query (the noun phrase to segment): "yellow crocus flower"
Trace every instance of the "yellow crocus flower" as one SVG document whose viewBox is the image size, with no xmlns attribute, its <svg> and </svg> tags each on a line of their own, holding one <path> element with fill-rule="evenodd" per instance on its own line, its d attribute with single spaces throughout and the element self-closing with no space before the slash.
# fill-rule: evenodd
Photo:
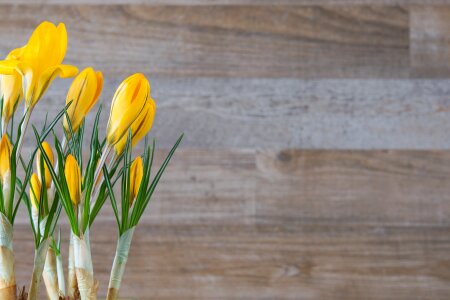
<svg viewBox="0 0 450 300">
<path fill-rule="evenodd" d="M 0 146 L 0 178 L 3 182 L 7 175 L 10 171 L 10 161 L 11 151 L 12 149 L 11 144 L 6 134 L 5 133 L 1 139 Z"/>
<path fill-rule="evenodd" d="M 66 98 L 66 104 L 68 104 L 71 100 L 72 102 L 67 111 L 73 131 L 76 132 L 81 124 L 84 118 L 95 104 L 101 92 L 103 85 L 103 74 L 99 71 L 94 71 L 94 69 L 89 67 L 83 70 L 74 80 L 71 85 Z M 69 127 L 67 119 L 64 117 L 64 127 L 67 132 L 69 132 Z"/>
<path fill-rule="evenodd" d="M 133 162 L 130 168 L 130 208 L 133 203 L 134 199 L 137 197 L 142 179 L 143 175 L 143 167 L 142 160 L 140 156 L 138 156 Z"/>
<path fill-rule="evenodd" d="M 11 75 L 16 71 L 25 79 L 26 87 L 25 99 L 27 107 L 33 107 L 39 100 L 45 92 L 53 80 L 58 76 L 65 78 L 75 76 L 78 71 L 75 66 L 61 64 L 65 56 L 67 48 L 67 33 L 64 23 L 59 23 L 56 27 L 52 22 L 44 21 L 35 29 L 26 45 L 24 46 L 22 56 L 18 59 L 0 61 L 0 73 L 4 74 Z"/>
<path fill-rule="evenodd" d="M 2 75 L 1 77 L 0 86 L 1 96 L 3 99 L 3 109 L 2 116 L 5 127 L 23 97 L 22 80 L 22 76 L 15 70 L 12 75 Z M 10 52 L 6 58 L 6 60 L 20 60 L 22 56 L 24 48 L 19 48 Z"/>
<path fill-rule="evenodd" d="M 125 135 L 126 135 L 129 128 L 138 117 L 143 109 L 150 96 L 150 84 L 143 74 L 139 73 L 132 75 L 123 81 L 116 91 L 112 101 L 109 119 L 107 127 L 107 141 L 109 145 L 114 145 Z"/>
<path fill-rule="evenodd" d="M 38 211 L 40 201 L 41 189 L 41 183 L 39 179 L 37 174 L 33 173 L 30 179 L 30 183 L 29 196 L 34 209 Z"/>
<path fill-rule="evenodd" d="M 132 123 L 131 127 L 132 141 L 131 140 L 133 148 L 149 131 L 152 127 L 156 111 L 156 105 L 153 99 L 149 98 L 146 102 L 144 108 L 139 115 L 136 120 Z M 125 147 L 128 135 L 126 134 L 116 143 L 115 148 L 117 155 L 121 154 Z"/>
<path fill-rule="evenodd" d="M 65 168 L 65 175 L 70 196 L 72 202 L 76 207 L 80 203 L 81 197 L 81 174 L 79 166 L 75 158 L 70 154 L 66 157 Z"/>
<path fill-rule="evenodd" d="M 50 188 L 52 179 L 51 174 L 49 168 L 47 164 L 44 159 L 44 172 L 46 188 Z M 50 145 L 46 142 L 45 141 L 41 144 L 44 149 L 44 150 L 52 165 L 53 167 L 54 163 L 54 159 L 52 149 Z M 41 151 L 39 150 L 37 154 L 36 164 L 38 172 L 38 176 L 41 182 L 43 182 L 42 177 L 40 165 L 41 155 Z"/>
</svg>

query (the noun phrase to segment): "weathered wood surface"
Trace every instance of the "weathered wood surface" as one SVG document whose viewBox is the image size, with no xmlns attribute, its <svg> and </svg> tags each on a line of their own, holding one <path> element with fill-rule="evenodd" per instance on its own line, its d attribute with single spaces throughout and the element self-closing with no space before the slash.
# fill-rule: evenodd
<svg viewBox="0 0 450 300">
<path fill-rule="evenodd" d="M 102 0 L 33 0 L 32 4 L 59 5 L 72 5 L 77 4 L 100 5 L 126 5 L 135 4 L 158 5 L 184 5 L 188 6 L 195 5 L 255 5 L 278 5 L 313 6 L 324 5 L 328 6 L 333 5 L 339 6 L 360 5 L 385 5 L 389 6 L 400 5 L 446 5 L 450 4 L 450 0 L 110 0 L 106 1 Z M 0 4 L 30 4 L 30 0 L 0 0 Z"/>
<path fill-rule="evenodd" d="M 157 103 L 158 110 L 151 136 L 156 137 L 159 147 L 170 148 L 182 131 L 187 133 L 181 147 L 220 148 L 282 148 L 286 147 L 340 149 L 450 149 L 448 134 L 450 127 L 450 80 L 321 80 L 309 81 L 294 79 L 233 79 L 189 78 L 172 79 L 156 78 L 151 80 L 153 96 Z M 69 82 L 59 80 L 37 106 L 31 122 L 39 125 L 44 120 L 47 112 L 54 117 L 63 107 Z M 105 106 L 102 115 L 101 132 L 105 131 L 111 98 L 120 81 L 107 81 L 101 98 Z M 27 143 L 35 142 L 30 131 Z M 91 125 L 95 116 L 91 115 L 88 120 Z"/>
<path fill-rule="evenodd" d="M 408 11 L 401 7 L 370 7 L 366 6 L 336 7 L 248 6 L 155 6 L 141 5 L 111 6 L 74 5 L 70 6 L 13 6 L 5 5 L 0 8 L 2 13 L 0 54 L 6 55 L 10 49 L 24 43 L 35 25 L 44 19 L 56 22 L 63 20 L 67 25 L 69 36 L 69 47 L 67 61 L 82 66 L 91 65 L 103 71 L 109 76 L 120 76 L 138 71 L 151 75 L 173 76 L 278 77 L 302 77 L 306 78 L 329 77 L 405 77 L 409 76 L 408 21 Z"/>
<path fill-rule="evenodd" d="M 450 6 L 416 6 L 411 9 L 410 16 L 410 22 L 411 42 L 410 40 L 411 53 L 412 73 L 418 77 L 448 77 L 450 73 L 450 22 L 448 21 L 450 16 Z"/>
<path fill-rule="evenodd" d="M 153 95 L 159 107 L 152 134 L 159 142 L 158 163 L 181 132 L 187 135 L 162 181 L 141 226 L 136 232 L 122 294 L 140 299 L 448 299 L 450 292 L 450 138 L 450 82 L 447 78 L 450 74 L 450 5 L 450 1 L 388 0 L 186 0 L 114 0 L 107 3 L 99 0 L 38 0 L 32 5 L 23 1 L 0 0 L 0 55 L 24 43 L 35 25 L 44 19 L 66 22 L 69 34 L 69 50 L 66 62 L 83 67 L 90 65 L 104 72 L 106 80 L 102 100 L 105 105 L 101 125 L 104 130 L 112 95 L 119 82 L 130 73 L 143 72 L 151 78 Z M 108 203 L 92 231 L 95 270 L 104 295 L 115 246 L 115 230 L 112 211 Z M 28 284 L 33 255 L 31 234 L 23 209 L 18 217 L 15 240 L 19 284 Z M 62 107 L 70 80 L 57 80 L 36 109 L 31 122 L 41 125 L 47 111 L 51 117 Z M 34 139 L 26 139 L 25 150 L 30 149 Z"/>
<path fill-rule="evenodd" d="M 450 292 L 450 237 L 448 233 L 450 226 L 450 151 L 254 151 L 244 150 L 226 151 L 182 150 L 178 153 L 168 169 L 141 225 L 136 232 L 123 290 L 123 295 L 145 299 L 415 299 L 447 299 Z M 96 273 L 102 285 L 101 291 L 105 291 L 115 245 L 116 231 L 108 203 L 91 234 Z M 16 247 L 19 282 L 28 282 L 29 270 L 32 259 L 32 244 L 29 229 L 23 220 L 19 220 L 16 235 Z M 158 162 L 164 153 L 158 152 Z"/>
</svg>

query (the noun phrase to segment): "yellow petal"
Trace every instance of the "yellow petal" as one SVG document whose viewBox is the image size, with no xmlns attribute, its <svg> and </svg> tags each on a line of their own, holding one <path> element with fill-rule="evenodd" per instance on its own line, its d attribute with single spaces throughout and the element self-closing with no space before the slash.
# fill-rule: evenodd
<svg viewBox="0 0 450 300">
<path fill-rule="evenodd" d="M 38 80 L 36 88 L 33 91 L 31 95 L 27 93 L 27 105 L 33 107 L 40 99 L 46 91 L 53 80 L 58 76 L 65 78 L 75 76 L 79 70 L 76 67 L 68 65 L 57 65 L 49 68 L 42 73 Z M 31 76 L 35 76 L 33 72 Z"/>
<path fill-rule="evenodd" d="M 16 72 L 12 75 L 2 75 L 0 80 L 0 90 L 2 94 L 3 102 L 3 112 L 2 117 L 6 125 L 23 97 L 22 82 L 22 76 Z"/>
<path fill-rule="evenodd" d="M 0 177 L 2 181 L 3 181 L 8 172 L 10 172 L 10 163 L 11 149 L 11 145 L 9 140 L 6 134 L 4 134 L 1 140 L 0 145 Z"/>
<path fill-rule="evenodd" d="M 35 210 L 38 210 L 40 201 L 41 189 L 41 183 L 38 177 L 35 173 L 33 173 L 30 179 L 30 183 L 29 196 L 32 204 Z"/>
<path fill-rule="evenodd" d="M 131 206 L 135 198 L 137 197 L 142 179 L 143 175 L 143 167 L 142 160 L 140 156 L 138 156 L 133 162 L 130 168 L 130 206 Z"/>
<path fill-rule="evenodd" d="M 87 68 L 80 72 L 74 80 L 68 92 L 66 99 L 66 104 L 71 103 L 67 111 L 72 126 L 72 130 L 76 132 L 87 114 L 95 104 L 101 92 L 103 85 L 103 77 L 101 72 L 96 72 L 91 68 Z M 67 132 L 69 132 L 68 120 L 64 117 L 64 127 Z"/>
<path fill-rule="evenodd" d="M 43 163 L 44 167 L 44 172 L 46 188 L 50 188 L 52 179 L 51 174 L 49 168 L 47 164 L 44 159 Z M 53 154 L 51 147 L 48 143 L 44 141 L 41 146 L 45 149 L 44 150 L 52 165 L 53 167 L 54 163 L 54 159 Z M 41 151 L 39 150 L 37 154 L 36 164 L 40 181 L 43 182 L 42 177 L 40 165 L 41 155 Z"/>
<path fill-rule="evenodd" d="M 136 119 L 131 126 L 132 136 L 132 146 L 134 147 L 150 130 L 152 126 L 154 119 L 156 111 L 156 105 L 153 99 L 149 98 L 146 102 L 144 108 Z M 116 144 L 114 147 L 117 155 L 121 154 L 125 147 L 128 135 L 127 137 L 126 133 Z"/>
<path fill-rule="evenodd" d="M 32 63 L 37 73 L 41 73 L 51 66 L 61 64 L 66 54 L 68 40 L 65 25 L 61 22 L 57 27 L 52 22 L 44 21 L 33 32 L 28 42 L 23 54 L 23 60 Z"/>
<path fill-rule="evenodd" d="M 81 198 L 81 174 L 79 166 L 76 160 L 70 153 L 66 159 L 65 168 L 65 175 L 72 203 L 75 205 L 79 205 Z"/>
<path fill-rule="evenodd" d="M 113 145 L 117 143 L 123 136 L 127 134 L 129 128 L 142 111 L 147 100 L 150 96 L 150 84 L 143 74 L 137 73 L 124 80 L 115 93 L 111 106 L 110 114 L 107 129 L 107 140 L 108 144 Z"/>
<path fill-rule="evenodd" d="M 16 49 L 11 52 L 10 59 L 0 62 L 0 74 L 12 75 L 15 70 L 21 74 L 24 79 L 25 85 L 25 96 L 27 106 L 31 107 L 35 105 L 43 95 L 55 77 L 59 75 L 64 78 L 76 75 L 77 71 L 76 67 L 60 65 L 64 59 L 66 53 L 68 40 L 65 26 L 62 22 L 56 26 L 48 21 L 44 21 L 36 28 L 29 39 L 28 43 L 24 47 Z"/>
<path fill-rule="evenodd" d="M 14 74 L 17 70 L 18 64 L 21 62 L 17 60 L 1 60 L 0 63 L 0 74 L 10 75 L 14 75 Z"/>
</svg>

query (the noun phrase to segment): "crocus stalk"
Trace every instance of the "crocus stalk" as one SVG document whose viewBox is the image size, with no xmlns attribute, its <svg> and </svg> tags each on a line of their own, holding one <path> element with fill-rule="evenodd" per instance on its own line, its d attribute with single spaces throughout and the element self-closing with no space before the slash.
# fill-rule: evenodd
<svg viewBox="0 0 450 300">
<path fill-rule="evenodd" d="M 94 69 L 89 67 L 79 73 L 70 86 L 66 99 L 66 104 L 71 103 L 67 110 L 67 114 L 70 120 L 73 132 L 77 131 L 85 117 L 95 104 L 99 98 L 103 85 L 103 74 L 99 71 L 94 71 Z M 69 124 L 67 119 L 65 116 L 63 125 L 66 132 L 70 133 Z"/>
<path fill-rule="evenodd" d="M 89 234 L 89 229 L 87 229 L 85 233 L 81 233 L 80 237 L 73 235 L 74 254 L 75 260 L 75 267 L 77 279 L 77 284 L 81 299 L 84 300 L 93 300 L 97 299 L 98 283 L 94 280 L 93 267 L 90 247 Z"/>
<path fill-rule="evenodd" d="M 50 246 L 48 249 L 46 256 L 43 274 L 44 281 L 49 299 L 52 300 L 59 300 L 59 289 L 57 272 L 56 265 L 56 255 L 54 251 Z M 39 150 L 37 154 L 36 165 L 38 172 L 37 178 L 41 183 L 45 181 L 47 192 L 48 207 L 52 206 L 54 194 L 49 192 L 51 187 L 52 179 L 50 171 L 48 166 L 46 162 L 42 160 L 43 166 L 43 175 L 41 169 L 41 151 Z M 51 147 L 47 142 L 43 142 L 42 147 L 44 150 L 52 165 L 54 164 L 54 160 L 53 153 Z M 35 200 L 31 203 L 33 203 L 33 220 L 37 219 L 37 209 L 36 203 L 39 203 Z M 40 186 L 39 189 L 40 192 Z"/>
<path fill-rule="evenodd" d="M 70 236 L 70 238 L 68 264 L 68 281 L 67 294 L 69 298 L 69 299 L 73 300 L 75 297 L 75 292 L 77 288 L 77 282 L 75 266 L 74 247 L 73 240 L 74 242 L 74 235 L 71 231 Z"/>
<path fill-rule="evenodd" d="M 81 193 L 81 176 L 78 164 L 73 156 L 69 155 L 66 160 L 65 170 L 65 174 L 68 185 L 71 200 L 73 205 L 77 208 L 80 201 Z M 70 299 L 74 299 L 74 294 L 78 284 L 77 281 L 75 265 L 75 251 L 74 246 L 75 234 L 71 231 L 69 251 L 68 276 L 68 295 Z"/>
<path fill-rule="evenodd" d="M 58 251 L 56 254 L 56 258 L 57 276 L 59 292 L 60 296 L 61 296 L 64 298 L 66 294 L 66 289 L 65 282 L 63 265 L 61 251 L 60 253 L 60 249 L 58 249 Z"/>
<path fill-rule="evenodd" d="M 135 227 L 131 227 L 119 237 L 116 249 L 116 252 L 110 276 L 108 291 L 107 300 L 113 300 L 117 299 L 121 283 L 124 273 L 130 247 Z M 138 194 L 143 175 L 143 165 L 141 157 L 139 155 L 130 166 L 130 185 L 129 206 L 131 207 Z"/>
<path fill-rule="evenodd" d="M 22 76 L 15 70 L 12 75 L 2 75 L 0 81 L 0 90 L 2 94 L 1 96 L 3 99 L 2 124 L 3 135 L 6 131 L 7 125 L 12 116 L 23 97 L 22 80 Z M 10 52 L 6 58 L 7 61 L 12 59 L 17 60 L 21 59 L 24 48 L 19 48 Z"/>
<path fill-rule="evenodd" d="M 77 284 L 81 299 L 86 300 L 96 299 L 96 295 L 98 287 L 94 277 L 90 247 L 89 236 L 89 228 L 84 233 L 80 232 L 78 237 L 76 234 L 72 234 L 75 269 L 77 280 Z M 65 165 L 65 170 L 64 170 L 71 201 L 74 206 L 78 210 L 80 206 L 81 194 L 81 182 L 82 178 L 79 166 L 76 160 L 72 155 L 68 155 Z"/>
<path fill-rule="evenodd" d="M 45 288 L 47 289 L 47 294 L 50 300 L 59 300 L 59 291 L 58 276 L 56 268 L 56 255 L 53 249 L 49 247 L 47 252 L 47 256 L 45 260 L 44 271 L 42 276 L 44 277 Z M 41 151 L 39 150 L 36 157 L 36 165 L 38 172 L 38 177 L 41 183 L 45 180 L 45 187 L 47 190 L 47 194 L 48 206 L 51 207 L 53 202 L 54 194 L 50 190 L 52 183 L 52 177 L 48 166 L 46 162 L 42 160 L 44 173 L 42 175 L 41 168 Z M 51 147 L 47 142 L 43 142 L 42 147 L 46 154 L 52 165 L 54 164 L 53 152 Z M 36 218 L 34 213 L 33 216 L 33 220 L 38 217 L 36 211 Z M 35 210 L 33 208 L 33 213 Z"/>
<path fill-rule="evenodd" d="M 3 213 L 0 213 L 0 299 L 9 300 L 16 300 L 16 293 L 15 270 L 15 261 L 13 251 L 13 228 L 11 224 L 7 218 Z"/>
<path fill-rule="evenodd" d="M 38 299 L 39 293 L 39 287 L 42 274 L 44 267 L 49 240 L 43 241 L 35 251 L 33 270 L 28 297 L 29 300 Z M 31 201 L 32 207 L 32 217 L 34 225 L 35 230 L 38 230 L 38 226 L 43 230 L 45 226 L 45 219 L 41 220 L 41 224 L 38 223 L 39 217 L 39 211 L 41 188 L 41 183 L 39 179 L 37 174 L 33 173 L 30 179 L 30 187 L 29 196 Z"/>
<path fill-rule="evenodd" d="M 42 241 L 38 247 L 35 251 L 33 270 L 28 296 L 28 300 L 34 300 L 39 299 L 39 288 L 44 268 L 46 257 L 50 242 L 50 238 L 45 239 L 47 240 Z M 46 222 L 46 217 L 40 222 L 41 230 L 44 230 Z"/>
<path fill-rule="evenodd" d="M 48 246 L 43 273 L 43 277 L 47 292 L 48 298 L 51 300 L 58 300 L 60 295 L 59 290 L 58 278 L 57 267 L 56 255 L 54 249 Z"/>
<path fill-rule="evenodd" d="M 116 251 L 111 272 L 109 284 L 108 289 L 107 300 L 114 300 L 118 299 L 119 291 L 121 282 L 124 274 L 125 268 L 127 261 L 132 239 L 134 233 L 135 227 L 132 227 L 123 233 L 119 238 L 117 244 Z"/>
<path fill-rule="evenodd" d="M 12 225 L 5 214 L 0 213 L 0 299 L 12 300 L 16 298 L 15 268 L 15 263 L 13 251 L 13 229 Z M 2 185 L 2 192 L 3 194 L 5 211 L 8 213 L 10 193 L 10 165 L 11 145 L 6 134 L 4 134 L 0 142 L 0 178 Z"/>
</svg>

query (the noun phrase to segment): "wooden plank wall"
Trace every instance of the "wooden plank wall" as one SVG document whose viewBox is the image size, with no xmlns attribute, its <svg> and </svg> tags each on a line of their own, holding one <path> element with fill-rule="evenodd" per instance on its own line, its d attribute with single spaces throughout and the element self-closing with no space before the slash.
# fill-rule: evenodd
<svg viewBox="0 0 450 300">
<path fill-rule="evenodd" d="M 187 136 L 169 168 L 141 225 L 136 232 L 121 295 L 142 299 L 447 299 L 450 294 L 450 82 L 450 7 L 449 1 L 365 0 L 224 0 L 116 1 L 84 0 L 79 4 L 70 0 L 36 1 L 43 5 L 0 0 L 0 53 L 3 57 L 11 48 L 23 44 L 33 28 L 44 19 L 66 22 L 69 34 L 69 49 L 66 61 L 82 67 L 91 65 L 104 72 L 106 80 L 102 100 L 105 105 L 104 126 L 110 100 L 116 86 L 128 74 L 141 71 L 150 77 L 158 111 L 152 135 L 158 139 L 158 162 L 180 133 L 185 132 Z M 115 231 L 112 211 L 108 204 L 92 231 L 95 271 L 104 295 L 115 245 Z M 21 212 L 15 233 L 18 280 L 22 285 L 28 283 L 33 255 L 31 235 L 25 214 Z M 38 106 L 31 122 L 41 124 L 45 114 L 54 115 L 62 105 L 70 80 L 57 80 Z M 32 146 L 31 135 L 25 145 Z"/>
</svg>

